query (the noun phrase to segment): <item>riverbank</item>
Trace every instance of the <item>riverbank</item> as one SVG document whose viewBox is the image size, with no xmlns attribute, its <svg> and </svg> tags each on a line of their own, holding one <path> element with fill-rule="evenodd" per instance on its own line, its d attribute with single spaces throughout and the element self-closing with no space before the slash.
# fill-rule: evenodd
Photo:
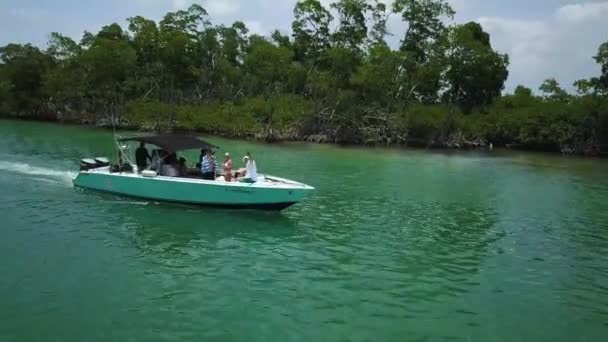
<svg viewBox="0 0 608 342">
<path fill-rule="evenodd" d="M 231 139 L 240 139 L 267 143 L 296 142 L 303 142 L 319 144 L 331 144 L 344 146 L 391 147 L 398 148 L 464 150 L 501 148 L 512 150 L 593 157 L 608 157 L 608 148 L 596 148 L 593 152 L 577 150 L 569 146 L 561 146 L 559 150 L 556 146 L 541 145 L 537 146 L 532 146 L 521 144 L 505 144 L 491 142 L 481 138 L 472 139 L 466 136 L 461 130 L 446 137 L 438 138 L 431 138 L 401 137 L 393 140 L 389 138 L 382 142 L 374 141 L 356 141 L 340 140 L 323 133 L 302 135 L 297 130 L 291 129 L 282 131 L 270 129 L 255 131 L 235 131 L 216 129 L 206 129 L 202 126 L 191 129 L 177 124 L 172 132 L 206 134 Z M 37 117 L 9 115 L 0 115 L 0 119 L 39 122 L 46 122 L 61 125 L 92 127 L 103 129 L 115 129 L 145 132 L 159 132 L 158 128 L 151 124 L 130 124 L 123 119 L 116 127 L 112 127 L 112 121 L 106 117 L 97 118 L 93 116 L 77 119 L 73 117 L 59 117 L 52 115 Z M 165 128 L 160 131 L 167 131 Z"/>
<path fill-rule="evenodd" d="M 327 134 L 321 134 L 300 135 L 295 130 L 281 131 L 271 129 L 255 132 L 234 132 L 218 130 L 207 130 L 203 128 L 189 129 L 178 125 L 172 132 L 206 134 L 231 139 L 242 139 L 267 143 L 296 142 L 303 142 L 319 144 L 331 144 L 345 146 L 384 146 L 423 149 L 452 149 L 456 150 L 485 149 L 489 149 L 491 144 L 482 139 L 468 140 L 461 134 L 452 136 L 446 141 L 428 140 L 417 138 L 402 138 L 393 142 L 389 140 L 382 143 L 370 142 L 365 143 L 349 141 L 338 141 Z M 51 116 L 33 118 L 28 116 L 0 115 L 0 119 L 52 123 L 62 125 L 93 127 L 103 129 L 115 129 L 145 132 L 159 132 L 151 125 L 138 125 L 128 124 L 123 121 L 114 127 L 108 118 L 102 118 L 96 121 L 94 117 L 89 117 L 85 119 L 63 118 L 63 119 Z M 495 146 L 491 147 L 506 147 L 504 146 Z"/>
</svg>

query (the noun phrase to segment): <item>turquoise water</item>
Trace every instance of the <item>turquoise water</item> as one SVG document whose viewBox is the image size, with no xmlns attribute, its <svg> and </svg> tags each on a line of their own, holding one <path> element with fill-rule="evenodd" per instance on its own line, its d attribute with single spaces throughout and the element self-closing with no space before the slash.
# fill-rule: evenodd
<svg viewBox="0 0 608 342">
<path fill-rule="evenodd" d="M 0 121 L 0 341 L 60 340 L 64 341 L 135 340 L 302 341 L 444 341 L 601 341 L 608 335 L 608 161 L 505 152 L 446 153 L 389 149 L 362 149 L 300 144 L 264 145 L 214 138 L 209 139 L 235 155 L 254 152 L 260 171 L 301 181 L 318 188 L 312 197 L 282 213 L 201 209 L 138 201 L 71 188 L 71 180 L 80 158 L 113 154 L 111 135 L 108 131 L 34 123 Z"/>
</svg>

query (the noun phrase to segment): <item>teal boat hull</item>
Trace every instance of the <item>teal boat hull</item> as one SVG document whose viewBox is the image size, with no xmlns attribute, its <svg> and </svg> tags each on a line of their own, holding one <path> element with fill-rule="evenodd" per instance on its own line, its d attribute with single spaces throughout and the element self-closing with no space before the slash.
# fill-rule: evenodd
<svg viewBox="0 0 608 342">
<path fill-rule="evenodd" d="M 72 182 L 76 187 L 146 200 L 202 206 L 241 209 L 282 210 L 296 204 L 314 189 L 304 184 L 278 178 L 272 178 L 268 177 L 268 181 L 258 182 L 253 184 L 217 181 L 208 181 L 196 179 L 163 177 L 148 178 L 137 174 L 127 173 L 110 173 L 108 168 L 99 170 L 81 171 Z"/>
</svg>

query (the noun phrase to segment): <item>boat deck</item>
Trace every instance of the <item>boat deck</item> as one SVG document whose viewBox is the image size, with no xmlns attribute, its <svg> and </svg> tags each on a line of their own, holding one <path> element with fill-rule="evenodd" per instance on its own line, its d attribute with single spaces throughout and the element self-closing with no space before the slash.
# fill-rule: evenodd
<svg viewBox="0 0 608 342">
<path fill-rule="evenodd" d="M 193 172 L 187 176 L 176 177 L 164 176 L 159 175 L 154 177 L 146 177 L 136 172 L 111 172 L 109 167 L 103 167 L 83 172 L 97 174 L 105 174 L 120 177 L 125 177 L 144 178 L 155 179 L 160 181 L 183 182 L 198 184 L 217 185 L 224 186 L 245 187 L 268 188 L 302 189 L 314 189 L 314 188 L 305 184 L 283 178 L 267 175 L 260 174 L 258 182 L 252 183 L 247 183 L 235 181 L 229 182 L 222 180 L 205 180 L 197 173 Z"/>
</svg>

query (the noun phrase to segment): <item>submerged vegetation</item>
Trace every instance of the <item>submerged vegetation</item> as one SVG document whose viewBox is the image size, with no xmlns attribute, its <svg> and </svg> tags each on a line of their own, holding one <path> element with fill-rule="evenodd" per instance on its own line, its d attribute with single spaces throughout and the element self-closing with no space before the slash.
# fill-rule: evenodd
<svg viewBox="0 0 608 342">
<path fill-rule="evenodd" d="M 509 57 L 492 49 L 490 35 L 477 23 L 447 24 L 455 14 L 446 0 L 396 0 L 390 7 L 377 0 L 337 0 L 326 9 L 318 0 L 303 0 L 296 3 L 291 37 L 276 31 L 268 38 L 251 33 L 243 22 L 236 22 L 230 26 L 213 24 L 204 8 L 195 4 L 187 10 L 168 13 L 159 23 L 139 16 L 129 18 L 127 30 L 116 24 L 105 26 L 96 34 L 85 32 L 79 43 L 58 33 L 52 33 L 46 51 L 31 45 L 10 44 L 0 48 L 0 114 L 19 117 L 102 124 L 115 119 L 122 125 L 151 130 L 192 130 L 229 136 L 252 137 L 267 140 L 305 140 L 323 142 L 367 144 L 401 144 L 423 146 L 459 147 L 480 146 L 489 143 L 525 148 L 589 154 L 604 153 L 608 145 L 608 43 L 602 44 L 594 60 L 602 66 L 602 74 L 595 78 L 575 82 L 576 94 L 569 94 L 553 79 L 546 80 L 536 96 L 531 89 L 520 86 L 511 94 L 502 94 L 508 74 Z M 388 15 L 401 16 L 406 31 L 396 51 L 386 43 Z"/>
</svg>

